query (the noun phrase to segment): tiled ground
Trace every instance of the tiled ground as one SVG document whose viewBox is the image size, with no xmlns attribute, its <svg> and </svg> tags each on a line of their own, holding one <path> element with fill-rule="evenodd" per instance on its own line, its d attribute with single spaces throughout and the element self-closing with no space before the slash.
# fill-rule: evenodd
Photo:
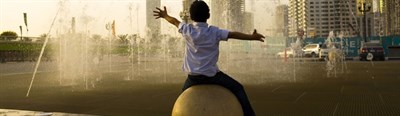
<svg viewBox="0 0 400 116">
<path fill-rule="evenodd" d="M 355 116 L 381 116 L 400 115 L 400 62 L 396 61 L 375 62 L 372 68 L 370 62 L 359 62 L 351 61 L 347 63 L 348 69 L 342 73 L 338 73 L 337 77 L 326 77 L 325 63 L 307 62 L 297 64 L 296 72 L 296 77 L 291 76 L 293 68 L 286 67 L 287 72 L 281 72 L 268 66 L 264 69 L 264 64 L 257 65 L 257 69 L 245 70 L 241 73 L 231 70 L 225 72 L 234 77 L 242 77 L 237 80 L 243 83 L 248 94 L 251 102 L 257 114 L 261 116 L 267 115 L 284 116 L 310 116 L 335 115 L 340 116 L 344 115 Z M 82 85 L 66 85 L 60 86 L 57 82 L 57 77 L 50 73 L 41 73 L 35 81 L 30 97 L 25 97 L 29 83 L 31 78 L 30 74 L 9 75 L 0 77 L 0 109 L 12 109 L 29 110 L 51 112 L 64 112 L 80 114 L 107 115 L 115 116 L 124 115 L 130 116 L 137 115 L 159 116 L 160 115 L 170 115 L 175 100 L 179 95 L 182 84 L 185 78 L 183 74 L 166 74 L 167 79 L 174 82 L 150 82 L 155 76 L 163 77 L 162 73 L 153 75 L 148 75 L 140 79 L 136 79 L 128 81 L 124 80 L 122 75 L 118 73 L 113 73 L 103 74 L 104 78 L 93 87 L 87 89 L 83 89 Z M 267 72 L 271 70 L 280 73 L 283 77 L 276 77 L 277 74 Z M 242 65 L 238 64 L 235 68 L 239 70 Z M 257 78 L 260 76 L 265 76 L 265 78 Z M 253 79 L 257 81 L 250 81 Z"/>
</svg>

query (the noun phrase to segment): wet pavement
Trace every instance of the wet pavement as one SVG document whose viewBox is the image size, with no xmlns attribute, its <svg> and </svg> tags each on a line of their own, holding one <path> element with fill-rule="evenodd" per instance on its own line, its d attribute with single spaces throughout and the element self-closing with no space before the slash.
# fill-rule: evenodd
<svg viewBox="0 0 400 116">
<path fill-rule="evenodd" d="M 339 69 L 336 77 L 326 77 L 325 62 L 300 62 L 295 64 L 292 62 L 283 63 L 279 61 L 249 63 L 248 61 L 237 61 L 236 64 L 224 64 L 222 70 L 229 75 L 236 79 L 244 85 L 254 109 L 258 115 L 262 116 L 267 115 L 284 116 L 297 115 L 295 116 L 326 115 L 377 116 L 400 115 L 400 61 L 388 61 L 370 62 L 347 61 L 347 68 L 343 72 Z M 126 80 L 126 74 L 117 71 L 113 72 L 103 72 L 101 80 L 98 80 L 87 89 L 81 84 L 58 84 L 57 72 L 45 72 L 39 73 L 29 97 L 25 97 L 32 74 L 19 74 L 7 75 L 3 74 L 0 78 L 0 109 L 10 109 L 27 110 L 45 112 L 63 112 L 77 114 L 104 115 L 121 116 L 142 115 L 146 116 L 165 115 L 170 115 L 174 102 L 179 95 L 183 82 L 186 77 L 180 71 L 179 62 L 173 62 L 165 67 L 160 69 L 142 70 L 141 74 L 130 80 Z M 120 67 L 116 66 L 115 70 L 121 70 L 125 69 L 130 65 L 121 65 Z M 158 62 L 148 65 L 155 67 L 164 67 Z M 164 68 L 168 68 L 168 70 L 163 72 Z"/>
<path fill-rule="evenodd" d="M 93 116 L 95 115 L 78 114 L 67 113 L 55 112 L 46 112 L 34 111 L 22 110 L 6 109 L 0 109 L 0 116 Z"/>
</svg>

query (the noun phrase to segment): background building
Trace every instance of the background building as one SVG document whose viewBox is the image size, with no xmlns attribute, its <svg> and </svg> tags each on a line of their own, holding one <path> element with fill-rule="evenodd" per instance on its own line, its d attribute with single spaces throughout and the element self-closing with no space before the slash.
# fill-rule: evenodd
<svg viewBox="0 0 400 116">
<path fill-rule="evenodd" d="M 362 36 L 364 26 L 363 19 L 363 14 L 358 14 L 357 2 L 359 1 L 353 0 L 323 0 L 325 1 L 317 0 L 290 0 L 289 7 L 289 37 L 296 37 L 299 31 L 304 31 L 306 37 L 327 37 L 330 31 L 334 31 L 337 33 L 342 33 L 348 36 Z M 367 13 L 367 25 L 368 23 L 367 32 L 371 35 L 374 31 L 374 14 L 370 13 Z"/>
<path fill-rule="evenodd" d="M 383 14 L 378 11 L 373 13 L 374 17 L 373 16 L 374 20 L 373 18 L 374 22 L 373 20 L 374 24 L 373 23 L 374 27 L 373 25 L 374 28 L 373 31 L 372 36 L 384 36 L 385 34 L 384 27 L 385 29 L 384 20 L 383 21 L 384 17 L 381 15 Z"/>
<path fill-rule="evenodd" d="M 245 14 L 243 20 L 243 24 L 242 22 L 243 27 L 242 31 L 245 33 L 252 33 L 255 28 L 254 27 L 254 17 L 253 13 L 249 12 L 245 12 Z"/>
<path fill-rule="evenodd" d="M 288 32 L 289 20 L 288 13 L 289 13 L 288 9 L 288 5 L 280 5 L 276 7 L 276 14 L 275 12 L 276 16 L 275 18 L 276 23 L 276 27 L 275 27 L 276 29 L 275 31 L 276 35 L 274 36 L 279 36 L 288 37 Z"/>
<path fill-rule="evenodd" d="M 318 0 L 309 0 L 308 4 L 308 10 L 309 12 L 308 17 L 310 17 L 308 24 L 310 29 L 311 28 L 315 30 L 309 30 L 309 34 L 311 31 L 315 33 L 315 35 L 310 35 L 308 36 L 321 37 L 326 37 L 328 36 L 330 31 L 341 32 L 349 36 L 354 36 L 359 35 L 360 24 L 359 24 L 357 20 L 359 16 L 353 14 L 357 12 L 356 1 L 352 0 L 353 1 L 333 0 L 322 1 Z"/>
<path fill-rule="evenodd" d="M 227 29 L 227 19 L 222 17 L 227 17 L 227 10 L 225 6 L 224 5 L 228 2 L 225 0 L 212 0 L 211 3 L 210 13 L 211 24 L 217 26 L 221 28 L 223 28 Z"/>
<path fill-rule="evenodd" d="M 211 13 L 211 24 L 216 26 L 234 31 L 244 31 L 249 30 L 245 28 L 253 28 L 254 26 L 252 25 L 254 21 L 253 22 L 254 19 L 252 13 L 249 13 L 245 12 L 245 0 L 212 0 L 211 3 L 211 9 L 210 7 Z M 251 25 L 249 27 L 248 23 L 249 24 Z M 245 16 L 250 16 L 250 19 L 249 17 Z"/>
<path fill-rule="evenodd" d="M 386 32 L 385 35 L 400 35 L 400 1 L 398 0 L 380 0 L 380 2 L 378 2 L 382 5 L 380 5 L 381 13 L 383 14 L 384 18 L 385 26 L 383 31 Z"/>
<path fill-rule="evenodd" d="M 307 28 L 307 18 L 306 13 L 307 15 L 306 4 L 307 0 L 289 0 L 289 12 L 288 10 L 289 16 L 289 29 L 288 27 L 289 33 L 289 37 L 296 37 L 299 31 L 305 31 Z"/>
</svg>

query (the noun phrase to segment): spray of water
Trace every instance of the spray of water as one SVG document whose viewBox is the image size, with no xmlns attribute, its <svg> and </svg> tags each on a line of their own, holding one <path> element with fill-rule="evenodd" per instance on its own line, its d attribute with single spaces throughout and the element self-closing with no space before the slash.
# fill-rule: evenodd
<svg viewBox="0 0 400 116">
<path fill-rule="evenodd" d="M 347 70 L 347 64 L 345 60 L 345 58 L 347 51 L 347 46 L 344 45 L 345 40 L 342 33 L 339 33 L 337 34 L 340 41 L 336 41 L 335 36 L 333 31 L 331 31 L 328 37 L 325 41 L 326 49 L 323 51 L 328 53 L 325 59 L 327 62 L 326 67 L 327 73 L 327 77 L 331 77 L 332 75 L 335 77 L 337 77 L 338 72 L 339 71 L 341 66 L 341 70 L 340 73 L 345 73 L 345 70 Z"/>
<path fill-rule="evenodd" d="M 160 41 L 155 42 L 150 38 L 142 38 L 138 35 L 133 35 L 133 18 L 138 18 L 133 16 L 133 11 L 139 7 L 130 5 L 128 6 L 130 15 L 129 16 L 132 33 L 128 34 L 128 42 L 124 45 L 126 52 L 122 53 L 112 53 L 112 49 L 121 45 L 117 43 L 118 39 L 113 36 L 110 22 L 106 25 L 108 36 L 104 38 L 97 39 L 89 36 L 91 27 L 88 23 L 92 24 L 97 20 L 87 16 L 77 16 L 77 22 L 82 22 L 83 27 L 77 27 L 83 30 L 83 33 L 77 32 L 69 27 L 69 21 L 64 19 L 70 19 L 68 12 L 60 12 L 59 24 L 59 28 L 57 31 L 58 39 L 57 43 L 53 43 L 57 48 L 59 53 L 55 53 L 59 68 L 59 79 L 60 85 L 76 87 L 83 87 L 86 89 L 95 87 L 94 82 L 102 79 L 104 74 L 113 76 L 104 76 L 104 78 L 116 78 L 115 74 L 122 75 L 124 80 L 137 81 L 146 81 L 168 83 L 180 81 L 176 79 L 171 79 L 171 74 L 176 75 L 181 78 L 182 72 L 179 65 L 182 63 L 182 59 L 184 52 L 184 40 L 180 37 L 171 37 L 174 35 L 160 36 Z M 277 46 L 272 46 L 278 43 L 284 43 L 284 38 L 273 40 L 266 39 L 266 43 L 231 40 L 228 42 L 221 42 L 220 49 L 220 61 L 218 65 L 221 70 L 226 72 L 244 83 L 263 83 L 267 80 L 271 82 L 275 80 L 296 82 L 300 80 L 299 75 L 301 76 L 303 66 L 299 65 L 299 59 L 293 58 L 293 62 L 289 63 L 275 62 L 279 60 L 274 57 L 276 53 L 271 51 L 277 47 L 283 47 L 284 44 Z M 228 10 L 232 10 L 232 6 L 223 10 L 221 15 L 226 21 L 222 21 L 221 25 L 232 30 L 241 28 L 241 26 L 235 24 L 242 23 L 234 16 L 230 16 Z M 290 46 L 294 50 L 295 54 L 300 54 L 295 56 L 301 56 L 301 46 L 303 43 L 300 38 Z M 228 20 L 232 23 L 228 28 Z M 60 7 L 60 9 L 66 9 L 66 7 Z M 271 46 L 264 48 L 261 46 Z M 83 11 L 88 7 L 86 5 Z M 256 78 L 247 78 L 248 76 Z M 31 87 L 34 79 L 33 76 Z M 31 86 L 28 91 L 28 96 L 30 90 Z"/>
<path fill-rule="evenodd" d="M 332 30 L 329 34 L 328 38 L 325 41 L 325 45 L 327 46 L 326 50 L 327 49 L 328 54 L 325 59 L 327 62 L 326 66 L 327 68 L 327 77 L 330 77 L 332 74 L 332 72 L 335 78 L 337 75 L 337 63 L 338 55 L 337 57 L 338 53 L 336 52 L 338 52 L 335 46 L 334 40 L 335 42 L 335 36 L 333 31 Z"/>
<path fill-rule="evenodd" d="M 32 78 L 27 92 L 26 97 L 30 97 L 29 96 L 33 83 L 34 80 L 39 66 L 41 61 L 41 59 L 43 55 L 44 51 L 46 47 L 50 36 L 49 35 L 51 31 L 55 21 L 57 18 L 59 12 L 61 8 L 59 8 L 54 18 L 53 19 L 52 23 L 49 30 L 47 34 L 49 36 L 46 36 L 45 41 L 41 49 L 40 55 L 39 55 L 37 63 L 36 62 Z"/>
</svg>

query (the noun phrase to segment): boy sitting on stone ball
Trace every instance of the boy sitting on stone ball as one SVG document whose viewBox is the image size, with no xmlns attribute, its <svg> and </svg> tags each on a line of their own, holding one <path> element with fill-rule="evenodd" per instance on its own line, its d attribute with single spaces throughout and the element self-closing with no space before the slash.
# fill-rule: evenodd
<svg viewBox="0 0 400 116">
<path fill-rule="evenodd" d="M 255 114 L 253 110 L 243 87 L 240 83 L 235 80 L 218 69 L 217 63 L 219 56 L 219 41 L 228 41 L 228 38 L 243 40 L 254 40 L 264 42 L 263 38 L 266 38 L 255 30 L 252 34 L 246 34 L 239 32 L 235 32 L 226 30 L 213 26 L 207 24 L 207 20 L 209 19 L 210 15 L 208 5 L 204 1 L 200 1 L 196 0 L 191 4 L 190 11 L 190 18 L 195 22 L 192 24 L 188 24 L 184 22 L 181 22 L 175 18 L 168 15 L 165 5 L 163 10 L 157 7 L 154 15 L 156 19 L 163 18 L 178 28 L 179 34 L 180 32 L 185 39 L 185 53 L 184 57 L 183 70 L 189 75 L 183 87 L 183 91 L 190 87 L 194 85 L 203 84 L 215 84 L 220 85 L 228 89 L 236 96 L 242 107 L 245 116 L 254 116 Z"/>
</svg>

